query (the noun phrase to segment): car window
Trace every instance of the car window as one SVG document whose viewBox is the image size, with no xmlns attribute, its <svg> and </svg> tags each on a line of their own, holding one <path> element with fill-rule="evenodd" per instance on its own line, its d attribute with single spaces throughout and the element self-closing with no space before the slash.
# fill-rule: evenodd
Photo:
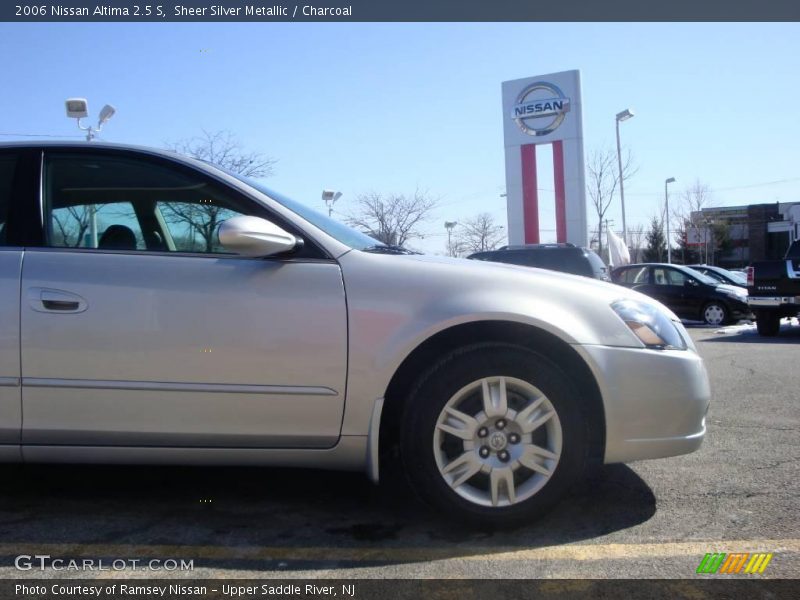
<svg viewBox="0 0 800 600">
<path fill-rule="evenodd" d="M 113 234 L 115 225 L 129 229 L 133 235 L 133 249 L 145 249 L 142 232 L 131 202 L 116 202 L 112 203 L 74 205 L 50 210 L 51 245 L 56 247 L 95 248 L 99 247 L 99 241 Z"/>
<path fill-rule="evenodd" d="M 719 281 L 692 268 L 688 267 L 682 268 L 685 270 L 687 279 L 694 278 L 707 285 L 716 286 L 719 284 Z"/>
<path fill-rule="evenodd" d="M 221 187 L 193 174 L 171 169 L 164 165 L 126 157 L 77 154 L 55 154 L 48 156 L 45 174 L 45 218 L 50 246 L 61 247 L 213 253 L 227 253 L 218 240 L 219 224 L 234 216 L 248 214 L 248 209 L 241 200 L 235 199 Z"/>
<path fill-rule="evenodd" d="M 588 250 L 584 253 L 592 267 L 593 273 L 596 277 L 603 278 L 607 277 L 608 269 L 606 265 L 600 257 L 594 251 Z"/>
<path fill-rule="evenodd" d="M 0 156 L 0 245 L 6 245 L 7 235 L 7 221 L 13 187 L 14 178 L 17 162 L 16 156 Z"/>
<path fill-rule="evenodd" d="M 266 195 L 298 215 L 340 242 L 355 249 L 365 249 L 377 245 L 384 245 L 379 241 L 363 232 L 358 231 L 319 212 L 302 203 L 275 192 L 266 187 L 260 182 L 254 179 L 232 172 L 217 165 L 210 166 L 224 172 Z"/>
<path fill-rule="evenodd" d="M 642 267 L 634 267 L 623 270 L 619 278 L 620 282 L 631 284 L 644 284 L 648 283 L 648 267 L 644 266 Z"/>
<path fill-rule="evenodd" d="M 689 278 L 683 273 L 675 269 L 660 267 L 656 267 L 654 270 L 654 281 L 656 285 L 664 285 L 683 286 Z"/>
</svg>

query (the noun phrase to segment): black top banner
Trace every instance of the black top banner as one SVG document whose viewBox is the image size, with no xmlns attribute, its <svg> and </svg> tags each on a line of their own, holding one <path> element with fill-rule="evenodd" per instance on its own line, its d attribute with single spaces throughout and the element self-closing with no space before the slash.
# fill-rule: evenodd
<svg viewBox="0 0 800 600">
<path fill-rule="evenodd" d="M 800 1 L 796 0 L 303 0 L 263 2 L 240 2 L 228 0 L 185 1 L 133 0 L 95 2 L 80 0 L 64 0 L 51 2 L 7 1 L 0 4 L 0 20 L 10 22 L 267 22 L 464 22 L 603 21 L 800 21 Z"/>
</svg>

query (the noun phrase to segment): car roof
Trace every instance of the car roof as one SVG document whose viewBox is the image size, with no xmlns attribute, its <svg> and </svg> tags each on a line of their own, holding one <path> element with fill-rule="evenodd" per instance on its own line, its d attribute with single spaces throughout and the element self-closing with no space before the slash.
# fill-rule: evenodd
<svg viewBox="0 0 800 600">
<path fill-rule="evenodd" d="M 202 168 L 207 169 L 215 165 L 172 150 L 147 146 L 100 141 L 54 140 L 44 141 L 16 141 L 0 142 L 0 150 L 9 148 L 28 149 L 44 149 L 48 148 L 75 149 L 95 149 L 129 151 L 158 156 Z"/>
<path fill-rule="evenodd" d="M 153 151 L 159 153 L 163 152 L 167 154 L 172 152 L 168 150 L 162 150 L 150 146 L 146 146 L 94 140 L 90 142 L 85 140 L 81 141 L 77 140 L 45 140 L 39 141 L 18 140 L 14 141 L 4 141 L 0 142 L 0 148 L 11 147 L 26 147 L 30 148 L 49 147 L 99 147 L 134 150 Z"/>
</svg>

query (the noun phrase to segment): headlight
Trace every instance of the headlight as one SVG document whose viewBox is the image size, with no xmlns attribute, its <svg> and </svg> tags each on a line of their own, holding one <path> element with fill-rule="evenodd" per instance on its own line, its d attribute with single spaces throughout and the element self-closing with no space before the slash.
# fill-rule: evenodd
<svg viewBox="0 0 800 600">
<path fill-rule="evenodd" d="M 653 305 L 636 300 L 626 299 L 613 302 L 610 306 L 647 348 L 659 349 L 676 349 L 685 350 L 688 346 L 677 328 L 666 314 Z"/>
<path fill-rule="evenodd" d="M 748 298 L 747 293 L 743 291 L 725 290 L 720 290 L 726 295 L 739 301 L 746 304 Z"/>
</svg>

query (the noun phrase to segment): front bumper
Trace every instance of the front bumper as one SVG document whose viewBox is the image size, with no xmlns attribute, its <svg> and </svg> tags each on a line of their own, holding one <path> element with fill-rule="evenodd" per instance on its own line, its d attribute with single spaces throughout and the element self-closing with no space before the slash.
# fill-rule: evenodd
<svg viewBox="0 0 800 600">
<path fill-rule="evenodd" d="M 665 457 L 691 453 L 700 447 L 706 431 L 706 417 L 711 395 L 708 377 L 702 360 L 693 348 L 684 351 L 674 350 L 655 350 L 589 345 L 579 345 L 574 348 L 580 353 L 592 370 L 602 395 L 606 422 L 606 443 L 604 463 L 613 463 Z M 689 340 L 685 329 L 682 333 Z"/>
</svg>

